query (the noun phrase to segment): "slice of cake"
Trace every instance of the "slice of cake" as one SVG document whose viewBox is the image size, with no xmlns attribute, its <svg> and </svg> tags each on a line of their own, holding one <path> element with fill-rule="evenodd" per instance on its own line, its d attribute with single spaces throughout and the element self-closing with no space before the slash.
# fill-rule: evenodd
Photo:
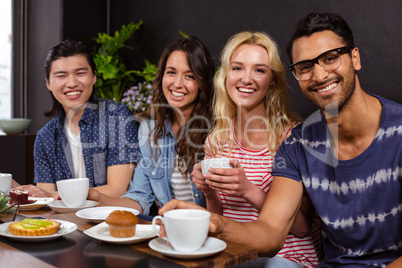
<svg viewBox="0 0 402 268">
<path fill-rule="evenodd" d="M 44 220 L 27 218 L 26 219 L 12 223 L 8 226 L 10 231 L 13 235 L 24 236 L 41 236 L 50 235 L 56 233 L 60 227 L 60 223 L 56 221 L 48 219 Z"/>
<path fill-rule="evenodd" d="M 10 203 L 14 203 L 19 202 L 20 204 L 21 205 L 26 204 L 30 204 L 31 202 L 28 198 L 28 193 L 27 191 L 19 190 L 13 189 L 15 190 L 10 190 L 9 195 L 11 198 Z"/>
</svg>

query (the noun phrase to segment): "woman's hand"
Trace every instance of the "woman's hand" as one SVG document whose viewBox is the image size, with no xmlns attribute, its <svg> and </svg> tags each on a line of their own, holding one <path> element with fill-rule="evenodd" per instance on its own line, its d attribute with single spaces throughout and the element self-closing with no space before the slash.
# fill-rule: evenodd
<svg viewBox="0 0 402 268">
<path fill-rule="evenodd" d="M 206 179 L 205 182 L 210 188 L 220 192 L 228 194 L 228 195 L 242 197 L 252 189 L 255 185 L 248 180 L 242 167 L 240 163 L 236 160 L 230 160 L 230 164 L 234 167 L 232 168 L 209 168 L 209 171 L 213 174 L 206 174 L 204 175 Z"/>
<path fill-rule="evenodd" d="M 198 189 L 206 195 L 207 195 L 212 192 L 214 192 L 214 190 L 210 188 L 208 184 L 205 182 L 205 178 L 203 174 L 202 173 L 201 167 L 201 163 L 202 162 L 198 163 L 193 166 L 193 170 L 191 174 L 192 180 L 193 178 L 193 183 L 196 185 L 197 189 Z"/>
</svg>

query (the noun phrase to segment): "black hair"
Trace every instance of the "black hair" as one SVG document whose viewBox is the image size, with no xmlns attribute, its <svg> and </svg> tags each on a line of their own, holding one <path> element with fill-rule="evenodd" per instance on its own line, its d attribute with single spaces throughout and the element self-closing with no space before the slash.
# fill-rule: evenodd
<svg viewBox="0 0 402 268">
<path fill-rule="evenodd" d="M 315 33 L 327 30 L 332 31 L 340 37 L 346 46 L 353 48 L 355 47 L 353 35 L 352 31 L 347 23 L 341 16 L 331 13 L 311 13 L 306 16 L 302 18 L 297 22 L 292 31 L 288 42 L 286 48 L 286 52 L 288 56 L 291 64 L 293 63 L 292 54 L 292 49 L 294 41 L 299 38 L 306 36 L 310 36 Z"/>
<path fill-rule="evenodd" d="M 96 72 L 96 66 L 93 58 L 89 49 L 82 43 L 78 41 L 70 40 L 67 39 L 56 45 L 51 48 L 48 53 L 45 62 L 45 70 L 46 80 L 48 82 L 53 62 L 61 58 L 73 56 L 77 55 L 81 55 L 85 56 L 92 70 L 92 73 L 95 74 Z M 60 113 L 62 106 L 53 95 L 51 91 L 50 93 L 52 100 L 52 108 L 48 111 L 44 113 L 46 117 L 51 117 Z M 97 102 L 93 91 L 90 97 L 90 101 Z"/>
</svg>

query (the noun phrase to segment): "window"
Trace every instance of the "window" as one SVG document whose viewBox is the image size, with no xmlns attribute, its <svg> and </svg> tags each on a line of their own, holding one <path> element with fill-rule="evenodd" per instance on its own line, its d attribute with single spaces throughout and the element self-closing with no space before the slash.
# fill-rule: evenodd
<svg viewBox="0 0 402 268">
<path fill-rule="evenodd" d="M 0 28 L 0 118 L 11 118 L 11 107 L 12 102 L 11 85 L 11 77 L 12 63 L 11 59 L 12 51 L 12 0 L 0 0 L 0 16 L 2 19 L 2 24 Z"/>
</svg>

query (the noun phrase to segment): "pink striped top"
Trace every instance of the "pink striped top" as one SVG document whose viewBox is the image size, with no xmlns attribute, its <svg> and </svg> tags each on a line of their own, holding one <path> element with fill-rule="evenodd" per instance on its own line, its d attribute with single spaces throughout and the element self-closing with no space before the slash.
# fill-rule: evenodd
<svg viewBox="0 0 402 268">
<path fill-rule="evenodd" d="M 271 174 L 273 162 L 273 156 L 267 147 L 259 151 L 254 151 L 244 148 L 239 142 L 234 134 L 232 125 L 230 136 L 233 141 L 233 148 L 229 148 L 229 144 L 227 142 L 222 145 L 217 144 L 219 156 L 226 157 L 239 161 L 243 168 L 248 179 L 263 190 L 268 193 L 273 179 Z M 320 254 L 320 230 L 315 224 L 309 235 L 303 238 L 299 238 L 291 234 L 287 236 L 283 249 L 277 255 L 296 262 L 306 267 L 315 267 L 318 263 Z M 223 215 L 228 218 L 241 222 L 248 222 L 257 220 L 260 212 L 256 209 L 243 198 L 220 193 L 222 204 Z M 209 135 L 205 142 L 205 154 L 207 158 L 211 157 L 210 152 L 211 143 Z M 286 127 L 282 137 L 282 141 L 290 135 L 291 127 Z M 292 122 L 293 126 L 297 125 L 297 122 Z"/>
</svg>

